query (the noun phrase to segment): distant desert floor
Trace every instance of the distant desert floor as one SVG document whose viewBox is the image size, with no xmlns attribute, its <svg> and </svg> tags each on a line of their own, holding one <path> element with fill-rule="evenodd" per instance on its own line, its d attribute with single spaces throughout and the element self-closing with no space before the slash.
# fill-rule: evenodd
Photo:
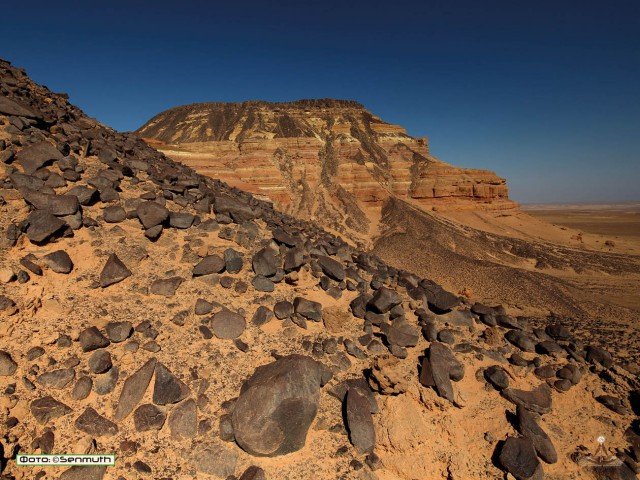
<svg viewBox="0 0 640 480">
<path fill-rule="evenodd" d="M 604 204 L 561 204 L 539 205 L 523 205 L 522 209 L 529 214 L 546 222 L 589 233 L 612 237 L 613 241 L 618 237 L 623 237 L 628 240 L 633 239 L 640 242 L 640 202 L 630 202 L 628 203 Z"/>
</svg>

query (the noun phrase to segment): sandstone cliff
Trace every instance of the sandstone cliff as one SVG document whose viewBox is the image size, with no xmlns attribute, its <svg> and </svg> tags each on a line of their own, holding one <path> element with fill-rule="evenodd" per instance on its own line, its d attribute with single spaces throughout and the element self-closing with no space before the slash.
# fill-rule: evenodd
<svg viewBox="0 0 640 480">
<path fill-rule="evenodd" d="M 210 103 L 181 106 L 160 113 L 138 130 L 139 135 L 171 157 L 187 164 L 200 172 L 271 199 L 279 208 L 291 214 L 318 221 L 324 226 L 366 240 L 377 233 L 382 206 L 391 197 L 402 199 L 425 210 L 454 208 L 459 209 L 510 209 L 516 206 L 509 198 L 505 180 L 486 170 L 458 168 L 444 163 L 430 154 L 428 139 L 408 136 L 404 128 L 387 123 L 369 112 L 359 103 L 352 101 L 322 99 L 279 103 L 252 101 L 240 103 Z"/>
</svg>

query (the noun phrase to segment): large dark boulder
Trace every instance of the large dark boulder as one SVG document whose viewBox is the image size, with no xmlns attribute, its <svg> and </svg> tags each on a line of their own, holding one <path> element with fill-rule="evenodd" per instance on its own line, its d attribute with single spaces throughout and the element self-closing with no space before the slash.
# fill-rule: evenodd
<svg viewBox="0 0 640 480">
<path fill-rule="evenodd" d="M 169 216 L 169 210 L 165 207 L 154 201 L 147 201 L 140 204 L 136 209 L 136 214 L 146 230 L 161 224 L 167 220 Z"/>
<path fill-rule="evenodd" d="M 296 297 L 293 303 L 295 312 L 305 318 L 311 320 L 318 322 L 322 320 L 322 305 L 318 302 L 313 301 L 300 297 Z"/>
<path fill-rule="evenodd" d="M 351 442 L 358 451 L 366 453 L 371 453 L 375 446 L 376 439 L 370 404 L 366 396 L 361 394 L 358 388 L 350 388 L 347 393 L 345 398 L 346 422 L 350 440 Z"/>
<path fill-rule="evenodd" d="M 45 211 L 40 210 L 36 210 L 29 215 L 26 220 L 27 227 L 26 234 L 30 241 L 37 243 L 42 243 L 49 239 L 53 235 L 57 233 L 62 229 L 68 225 L 65 222 Z"/>
<path fill-rule="evenodd" d="M 541 414 L 547 413 L 551 410 L 552 404 L 552 395 L 551 388 L 545 383 L 541 384 L 533 390 L 529 391 L 511 388 L 507 388 L 501 391 L 502 396 L 516 405 L 521 405 L 529 411 Z"/>
<path fill-rule="evenodd" d="M 321 256 L 317 258 L 317 262 L 324 274 L 333 279 L 339 282 L 345 279 L 345 271 L 343 265 L 335 259 L 325 256 Z"/>
<path fill-rule="evenodd" d="M 290 453 L 301 449 L 305 443 L 307 432 L 316 415 L 319 406 L 320 388 L 331 376 L 323 365 L 308 357 L 300 355 L 289 355 L 269 364 L 258 367 L 250 378 L 243 385 L 232 415 L 233 430 L 237 444 L 250 454 L 258 456 L 275 456 Z"/>
<path fill-rule="evenodd" d="M 100 285 L 103 289 L 108 286 L 119 282 L 131 276 L 131 272 L 117 256 L 114 252 L 108 258 L 106 263 L 101 272 L 99 280 Z"/>
<path fill-rule="evenodd" d="M 17 163 L 21 165 L 25 174 L 30 175 L 49 162 L 60 160 L 64 157 L 63 156 L 58 149 L 46 141 L 42 141 L 24 148 L 17 153 L 15 157 Z"/>
<path fill-rule="evenodd" d="M 69 256 L 65 251 L 61 250 L 57 250 L 48 254 L 43 257 L 43 261 L 48 265 L 51 270 L 57 273 L 67 274 L 71 272 L 74 266 L 72 261 Z"/>
<path fill-rule="evenodd" d="M 455 404 L 453 386 L 450 380 L 459 381 L 464 377 L 464 365 L 458 361 L 452 351 L 445 345 L 438 342 L 433 342 L 429 348 L 423 360 L 420 378 L 420 383 L 424 386 L 434 387 L 439 396 L 445 398 Z"/>
<path fill-rule="evenodd" d="M 260 250 L 253 256 L 252 261 L 253 270 L 257 275 L 261 275 L 265 277 L 270 277 L 275 275 L 278 267 L 276 253 L 273 249 L 267 247 Z"/>
<path fill-rule="evenodd" d="M 33 206 L 38 210 L 44 210 L 56 216 L 62 216 L 73 215 L 79 210 L 79 201 L 77 197 L 73 195 L 59 195 L 42 193 L 29 188 L 21 188 L 20 192 L 26 202 Z"/>
<path fill-rule="evenodd" d="M 42 118 L 40 114 L 26 105 L 14 100 L 12 100 L 3 95 L 0 98 L 0 113 L 7 115 L 12 115 L 22 117 L 38 119 Z"/>
<path fill-rule="evenodd" d="M 557 462 L 557 454 L 554 446 L 551 440 L 544 430 L 537 423 L 533 415 L 526 410 L 523 405 L 518 405 L 516 409 L 516 428 L 522 435 L 530 439 L 539 457 L 546 462 L 551 464 Z"/>
<path fill-rule="evenodd" d="M 373 296 L 368 302 L 367 307 L 377 313 L 385 313 L 392 309 L 394 306 L 399 305 L 402 301 L 401 296 L 394 290 L 384 287 L 380 287 Z"/>
<path fill-rule="evenodd" d="M 247 203 L 227 195 L 217 195 L 215 199 L 213 208 L 215 213 L 230 216 L 237 224 L 256 218 L 260 215 L 261 211 L 259 208 L 253 208 Z"/>
<path fill-rule="evenodd" d="M 201 260 L 193 269 L 192 273 L 193 277 L 207 275 L 217 273 L 222 273 L 225 268 L 225 261 L 218 255 L 208 255 Z"/>
<path fill-rule="evenodd" d="M 518 480 L 544 480 L 544 473 L 541 464 L 537 457 L 533 444 L 529 438 L 523 438 L 509 437 L 504 443 L 499 455 L 499 461 L 501 465 L 506 471 L 510 473 Z"/>
</svg>

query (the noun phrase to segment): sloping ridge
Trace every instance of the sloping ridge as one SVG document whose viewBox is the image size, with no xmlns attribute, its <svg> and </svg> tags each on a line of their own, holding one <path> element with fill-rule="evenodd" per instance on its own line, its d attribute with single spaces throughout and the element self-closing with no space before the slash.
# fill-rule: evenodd
<svg viewBox="0 0 640 480">
<path fill-rule="evenodd" d="M 610 448 L 630 449 L 640 434 L 631 409 L 638 408 L 632 367 L 600 347 L 583 343 L 561 319 L 513 318 L 501 306 L 474 304 L 443 289 L 433 281 L 390 266 L 317 226 L 278 212 L 272 205 L 166 158 L 132 134 L 119 134 L 87 117 L 66 98 L 32 82 L 24 72 L 0 60 L 0 160 L 4 165 L 0 186 L 0 373 L 3 383 L 0 475 L 13 479 L 25 475 L 13 458 L 18 452 L 116 454 L 116 466 L 73 467 L 59 472 L 59 479 L 133 478 L 144 474 L 159 478 L 380 478 L 496 478 L 508 472 L 522 479 L 558 476 L 590 477 L 589 458 L 576 445 L 591 445 L 596 435 L 604 435 Z M 613 469 L 628 478 L 633 459 L 624 456 Z M 53 470 L 32 466 L 35 477 L 50 475 Z"/>
</svg>

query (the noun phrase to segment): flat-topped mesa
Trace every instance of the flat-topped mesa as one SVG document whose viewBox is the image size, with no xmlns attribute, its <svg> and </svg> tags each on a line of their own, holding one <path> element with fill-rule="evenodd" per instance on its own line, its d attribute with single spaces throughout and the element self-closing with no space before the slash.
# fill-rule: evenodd
<svg viewBox="0 0 640 480">
<path fill-rule="evenodd" d="M 445 163 L 430 155 L 428 137 L 416 138 L 408 135 L 403 127 L 387 123 L 367 110 L 357 101 L 321 99 L 278 103 L 251 101 L 236 103 L 202 103 L 177 107 L 158 114 L 138 130 L 138 134 L 169 156 L 190 166 L 200 172 L 270 199 L 281 209 L 293 215 L 319 221 L 325 226 L 364 239 L 376 231 L 382 207 L 390 197 L 400 198 L 424 210 L 443 209 L 510 209 L 518 206 L 509 199 L 505 180 L 486 170 L 458 168 Z"/>
</svg>

